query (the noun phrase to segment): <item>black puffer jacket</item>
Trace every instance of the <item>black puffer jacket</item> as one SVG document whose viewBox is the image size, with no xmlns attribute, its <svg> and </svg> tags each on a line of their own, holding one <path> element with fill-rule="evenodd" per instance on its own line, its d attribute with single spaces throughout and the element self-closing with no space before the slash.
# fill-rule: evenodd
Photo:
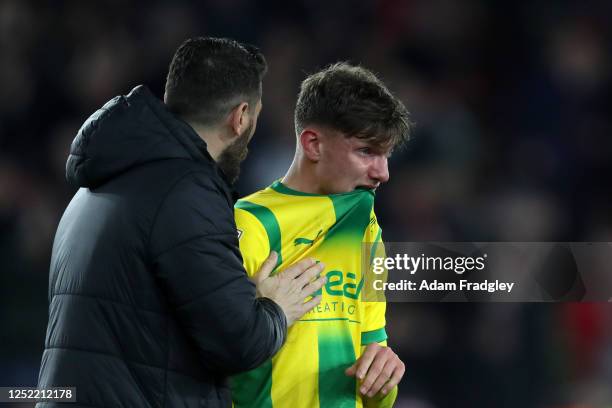
<svg viewBox="0 0 612 408">
<path fill-rule="evenodd" d="M 220 171 L 207 152 L 205 144 L 189 125 L 168 112 L 163 104 L 141 85 L 128 95 L 114 98 L 87 120 L 73 142 L 67 165 L 67 180 L 81 187 L 68 206 L 59 224 L 54 243 L 50 270 L 49 321 L 38 387 L 76 386 L 77 402 L 70 407 L 223 407 L 231 405 L 226 379 L 228 375 L 255 367 L 272 356 L 283 343 L 286 333 L 286 319 L 278 305 L 267 299 L 256 299 L 254 285 L 247 279 L 239 252 L 230 190 Z M 49 401 L 37 407 L 54 406 Z"/>
</svg>

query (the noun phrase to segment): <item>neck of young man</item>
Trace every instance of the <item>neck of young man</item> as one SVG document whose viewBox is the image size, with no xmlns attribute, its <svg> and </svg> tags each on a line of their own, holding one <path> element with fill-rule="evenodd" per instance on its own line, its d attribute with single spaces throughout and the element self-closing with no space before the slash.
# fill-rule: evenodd
<svg viewBox="0 0 612 408">
<path fill-rule="evenodd" d="M 315 163 L 310 162 L 303 157 L 298 157 L 297 154 L 286 174 L 281 181 L 285 186 L 293 190 L 305 193 L 316 194 L 325 194 L 319 180 L 318 179 L 315 172 Z"/>
</svg>

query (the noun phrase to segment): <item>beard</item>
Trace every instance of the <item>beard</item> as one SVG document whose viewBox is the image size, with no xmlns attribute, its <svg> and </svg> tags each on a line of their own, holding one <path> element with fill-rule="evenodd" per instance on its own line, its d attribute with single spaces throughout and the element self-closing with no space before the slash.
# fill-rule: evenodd
<svg viewBox="0 0 612 408">
<path fill-rule="evenodd" d="M 233 185 L 239 177 L 240 169 L 240 164 L 246 159 L 248 152 L 248 144 L 251 137 L 251 133 L 253 126 L 252 121 L 248 128 L 233 142 L 224 149 L 217 160 L 217 164 L 226 177 L 229 183 Z"/>
</svg>

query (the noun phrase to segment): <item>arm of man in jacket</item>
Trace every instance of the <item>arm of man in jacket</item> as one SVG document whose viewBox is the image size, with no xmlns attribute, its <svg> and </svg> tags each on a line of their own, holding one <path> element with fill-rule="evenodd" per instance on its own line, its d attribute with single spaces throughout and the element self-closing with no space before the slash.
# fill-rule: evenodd
<svg viewBox="0 0 612 408">
<path fill-rule="evenodd" d="M 195 343 L 205 365 L 218 371 L 230 374 L 254 368 L 274 355 L 283 344 L 287 329 L 287 318 L 282 307 L 273 301 L 264 297 L 256 298 L 256 289 L 245 273 L 239 251 L 231 204 L 221 192 L 209 181 L 200 177 L 196 173 L 185 177 L 175 185 L 167 195 L 157 214 L 151 234 L 150 249 L 156 275 L 178 321 Z M 303 312 L 317 304 L 314 300 L 304 307 Z M 316 284 L 307 289 L 317 290 Z M 311 273 L 314 277 L 317 271 L 312 269 Z"/>
</svg>

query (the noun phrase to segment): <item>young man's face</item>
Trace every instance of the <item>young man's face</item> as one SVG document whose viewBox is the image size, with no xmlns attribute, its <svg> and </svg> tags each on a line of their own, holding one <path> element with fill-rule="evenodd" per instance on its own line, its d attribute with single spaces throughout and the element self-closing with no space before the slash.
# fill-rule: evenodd
<svg viewBox="0 0 612 408">
<path fill-rule="evenodd" d="M 359 188 L 375 189 L 381 184 L 387 182 L 389 178 L 388 163 L 391 147 L 381 147 L 355 137 L 346 137 L 340 133 L 330 134 L 322 134 L 320 145 L 320 158 L 317 168 L 317 174 L 322 194 L 328 194 L 349 192 Z"/>
</svg>

